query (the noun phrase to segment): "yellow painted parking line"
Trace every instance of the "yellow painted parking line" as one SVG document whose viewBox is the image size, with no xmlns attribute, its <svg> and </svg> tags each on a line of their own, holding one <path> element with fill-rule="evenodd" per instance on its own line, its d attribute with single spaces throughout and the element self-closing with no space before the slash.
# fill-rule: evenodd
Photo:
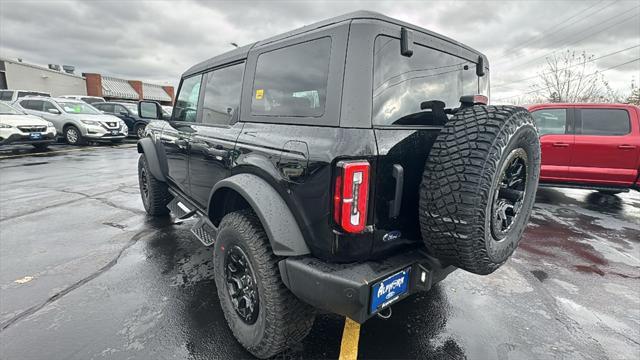
<svg viewBox="0 0 640 360">
<path fill-rule="evenodd" d="M 358 355 L 358 347 L 360 331 L 360 324 L 348 318 L 345 318 L 345 323 L 342 338 L 340 351 L 339 360 L 356 360 Z"/>
<path fill-rule="evenodd" d="M 106 147 L 93 146 L 95 147 L 87 147 L 75 148 L 60 150 L 56 150 L 37 153 L 39 152 L 19 154 L 14 155 L 0 156 L 0 160 L 3 159 L 16 158 L 28 156 L 49 155 L 49 154 L 73 152 L 97 149 L 104 148 Z M 121 146 L 117 146 L 117 148 L 132 148 L 138 145 L 133 145 Z M 112 146 L 108 148 L 113 148 Z"/>
</svg>

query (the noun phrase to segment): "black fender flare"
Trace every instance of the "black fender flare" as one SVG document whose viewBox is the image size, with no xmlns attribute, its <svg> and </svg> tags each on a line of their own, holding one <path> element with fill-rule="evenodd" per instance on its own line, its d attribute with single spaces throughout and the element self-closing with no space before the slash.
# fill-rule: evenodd
<svg viewBox="0 0 640 360">
<path fill-rule="evenodd" d="M 237 192 L 246 200 L 258 216 L 270 241 L 273 253 L 278 256 L 298 256 L 310 254 L 310 250 L 306 244 L 299 226 L 287 204 L 273 187 L 264 180 L 253 174 L 244 173 L 232 176 L 217 183 L 210 194 L 209 203 L 217 191 L 223 188 L 228 188 Z"/>
<path fill-rule="evenodd" d="M 156 147 L 151 138 L 147 137 L 146 138 L 140 139 L 137 143 L 137 147 L 138 153 L 144 154 L 151 173 L 158 181 L 166 182 L 166 178 L 163 171 Z"/>
</svg>

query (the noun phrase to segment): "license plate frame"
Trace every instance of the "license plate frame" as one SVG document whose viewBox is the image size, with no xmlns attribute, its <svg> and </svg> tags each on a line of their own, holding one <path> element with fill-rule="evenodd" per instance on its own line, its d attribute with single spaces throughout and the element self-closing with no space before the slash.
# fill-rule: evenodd
<svg viewBox="0 0 640 360">
<path fill-rule="evenodd" d="M 410 281 L 411 267 L 407 267 L 375 283 L 371 286 L 370 301 L 370 312 L 374 313 L 384 308 L 397 301 L 408 294 Z"/>
<path fill-rule="evenodd" d="M 111 130 L 111 135 L 112 135 L 114 136 L 119 134 L 119 131 L 117 130 Z"/>
</svg>

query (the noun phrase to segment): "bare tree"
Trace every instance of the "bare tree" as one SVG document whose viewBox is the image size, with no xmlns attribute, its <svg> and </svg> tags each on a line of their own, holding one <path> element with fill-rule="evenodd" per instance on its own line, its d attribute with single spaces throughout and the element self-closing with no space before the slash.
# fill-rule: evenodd
<svg viewBox="0 0 640 360">
<path fill-rule="evenodd" d="M 593 63 L 594 56 L 567 50 L 566 52 L 559 54 L 555 54 L 546 58 L 547 62 L 543 69 L 539 74 L 539 82 L 531 87 L 537 95 L 539 95 L 549 102 L 613 102 L 618 100 L 619 95 L 612 90 L 602 74 L 598 73 L 597 69 Z"/>
</svg>

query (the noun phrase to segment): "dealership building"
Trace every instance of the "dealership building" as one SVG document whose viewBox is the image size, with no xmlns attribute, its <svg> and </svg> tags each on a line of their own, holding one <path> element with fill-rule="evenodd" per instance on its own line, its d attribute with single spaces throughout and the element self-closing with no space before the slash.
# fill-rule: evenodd
<svg viewBox="0 0 640 360">
<path fill-rule="evenodd" d="M 74 66 L 50 64 L 46 67 L 26 63 L 19 59 L 15 60 L 0 58 L 0 89 L 28 90 L 46 92 L 53 96 L 68 95 L 86 95 L 103 97 L 107 100 L 127 100 L 131 101 L 142 100 L 152 100 L 157 101 L 164 105 L 172 105 L 174 98 L 174 86 L 166 86 L 148 83 L 138 80 L 124 79 L 97 73 L 84 73 L 80 75 L 76 74 Z"/>
</svg>

